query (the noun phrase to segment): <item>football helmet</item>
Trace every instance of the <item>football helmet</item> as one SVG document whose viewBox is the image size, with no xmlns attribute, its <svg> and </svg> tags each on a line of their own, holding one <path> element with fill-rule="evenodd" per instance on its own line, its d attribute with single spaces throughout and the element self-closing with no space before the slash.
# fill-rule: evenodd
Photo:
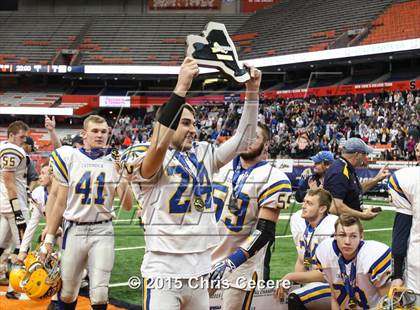
<svg viewBox="0 0 420 310">
<path fill-rule="evenodd" d="M 57 293 L 61 287 L 60 267 L 59 262 L 59 257 L 57 254 L 53 254 L 44 262 L 40 261 L 37 252 L 30 252 L 24 261 L 24 265 L 20 267 L 16 267 L 11 271 L 10 279 L 12 287 L 17 291 L 25 293 L 31 300 L 38 300 L 50 297 Z"/>
<path fill-rule="evenodd" d="M 391 287 L 389 290 L 388 295 L 382 297 L 380 301 L 376 307 L 376 310 L 420 310 L 420 307 L 415 306 L 417 296 L 412 290 L 402 287 Z"/>
<path fill-rule="evenodd" d="M 21 281 L 25 278 L 26 274 L 26 271 L 24 267 L 19 266 L 15 265 L 16 266 L 13 266 L 9 274 L 9 283 L 16 292 L 24 293 L 22 286 L 21 285 Z"/>
</svg>

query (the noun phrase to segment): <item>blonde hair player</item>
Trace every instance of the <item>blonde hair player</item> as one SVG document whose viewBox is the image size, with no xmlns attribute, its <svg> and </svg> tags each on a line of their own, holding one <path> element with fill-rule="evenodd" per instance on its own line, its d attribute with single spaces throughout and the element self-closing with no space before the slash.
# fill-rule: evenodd
<svg viewBox="0 0 420 310">
<path fill-rule="evenodd" d="M 289 309 L 321 309 L 328 308 L 330 304 L 331 291 L 329 285 L 325 281 L 321 272 L 317 268 L 315 254 L 318 245 L 324 240 L 333 236 L 335 230 L 334 225 L 338 217 L 328 213 L 332 202 L 332 197 L 329 192 L 321 188 L 308 190 L 304 198 L 302 209 L 293 214 L 290 221 L 290 226 L 293 238 L 298 254 L 295 266 L 295 271 L 284 276 L 281 280 L 288 280 L 295 283 L 304 284 L 302 287 L 292 290 L 287 297 Z M 276 297 L 280 299 L 284 299 L 287 292 L 281 287 L 276 290 Z"/>
<path fill-rule="evenodd" d="M 121 198 L 121 208 L 130 210 L 132 205 L 132 194 L 128 184 L 120 178 L 119 164 L 110 154 L 112 150 L 106 148 L 109 132 L 109 128 L 105 119 L 96 115 L 91 115 L 84 121 L 82 134 L 85 148 L 77 149 L 67 146 L 60 147 L 51 154 L 51 163 L 55 179 L 59 183 L 55 203 L 47 213 L 47 227 L 48 231 L 41 249 L 47 255 L 52 252 L 52 247 L 55 241 L 55 234 L 63 219 L 63 240 L 62 245 L 61 268 L 62 287 L 58 295 L 60 308 L 69 309 L 75 309 L 83 272 L 86 266 L 89 274 L 90 288 L 90 301 L 94 310 L 107 308 L 108 298 L 108 287 L 114 260 L 114 236 L 112 222 L 114 215 L 113 204 L 115 193 Z"/>
</svg>

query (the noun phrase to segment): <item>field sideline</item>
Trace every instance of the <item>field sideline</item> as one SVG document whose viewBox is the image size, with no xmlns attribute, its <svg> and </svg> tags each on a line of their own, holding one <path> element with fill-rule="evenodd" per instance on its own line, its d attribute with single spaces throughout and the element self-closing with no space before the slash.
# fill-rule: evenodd
<svg viewBox="0 0 420 310">
<path fill-rule="evenodd" d="M 141 304 L 142 299 L 140 289 L 136 290 L 128 288 L 128 279 L 132 276 L 140 276 L 140 267 L 144 251 L 144 244 L 143 233 L 138 224 L 138 220 L 135 217 L 135 211 L 131 212 L 120 211 L 114 226 L 115 230 L 115 243 L 116 247 L 114 268 L 110 284 L 110 297 L 134 304 Z M 276 238 L 270 266 L 271 266 L 271 279 L 279 279 L 287 273 L 293 271 L 296 258 L 296 251 L 291 236 L 289 225 L 289 218 L 291 213 L 297 210 L 301 207 L 295 203 L 290 209 L 283 212 L 277 225 Z M 391 237 L 394 212 L 387 207 L 377 218 L 369 222 L 364 222 L 366 232 L 364 238 L 381 241 L 387 244 L 391 243 Z M 386 206 L 389 205 L 383 201 L 366 201 L 367 204 Z"/>
<path fill-rule="evenodd" d="M 117 213 L 117 218 L 114 222 L 115 240 L 115 262 L 110 284 L 110 298 L 138 305 L 142 303 L 141 289 L 132 289 L 128 287 L 128 279 L 133 276 L 140 276 L 140 267 L 144 253 L 144 245 L 143 232 L 136 217 L 137 208 L 133 208 L 129 213 L 120 209 Z M 287 273 L 293 271 L 296 258 L 296 253 L 289 226 L 289 219 L 291 214 L 300 209 L 300 205 L 296 204 L 292 204 L 290 208 L 281 213 L 280 217 L 276 230 L 276 239 L 271 260 L 271 278 L 275 280 L 280 278 Z M 390 245 L 394 212 L 388 205 L 387 201 L 373 200 L 367 200 L 364 204 L 373 205 L 378 205 L 384 207 L 384 211 L 376 218 L 372 221 L 364 222 L 365 232 L 365 238 L 381 241 Z M 34 240 L 38 236 L 45 223 L 41 223 Z M 120 201 L 116 200 L 114 207 L 117 208 Z"/>
</svg>

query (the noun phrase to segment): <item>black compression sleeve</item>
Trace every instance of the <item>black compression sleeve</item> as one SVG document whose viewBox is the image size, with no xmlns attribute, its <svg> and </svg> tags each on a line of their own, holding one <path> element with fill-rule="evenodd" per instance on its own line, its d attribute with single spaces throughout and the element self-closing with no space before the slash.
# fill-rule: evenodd
<svg viewBox="0 0 420 310">
<path fill-rule="evenodd" d="M 275 232 L 276 224 L 275 222 L 264 219 L 258 219 L 257 225 L 255 230 L 253 233 L 255 240 L 254 240 L 249 248 L 245 249 L 248 252 L 251 258 L 258 250 L 259 250 L 264 247 L 264 246 L 275 238 Z"/>
<path fill-rule="evenodd" d="M 412 216 L 400 213 L 397 212 L 394 221 L 393 231 L 392 238 L 392 245 L 393 267 L 393 278 L 400 278 L 402 279 L 404 271 L 404 265 L 405 259 L 407 255 L 408 244 L 408 240 L 410 236 L 410 232 L 412 224 Z"/>
<path fill-rule="evenodd" d="M 160 115 L 157 121 L 166 127 L 176 130 L 180 121 L 183 107 L 185 103 L 185 97 L 180 97 L 173 92 L 167 103 L 162 106 Z"/>
</svg>

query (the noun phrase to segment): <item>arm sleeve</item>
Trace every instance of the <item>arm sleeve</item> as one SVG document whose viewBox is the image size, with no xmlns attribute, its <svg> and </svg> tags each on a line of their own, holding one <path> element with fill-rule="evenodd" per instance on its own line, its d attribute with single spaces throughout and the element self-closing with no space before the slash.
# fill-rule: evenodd
<svg viewBox="0 0 420 310">
<path fill-rule="evenodd" d="M 298 211 L 293 214 L 290 220 L 290 226 L 291 232 L 293 239 L 298 255 L 304 254 L 303 253 L 303 251 L 300 245 L 300 235 L 299 233 L 301 229 L 299 224 L 300 216 L 301 213 Z"/>
<path fill-rule="evenodd" d="M 400 213 L 397 212 L 394 221 L 392 239 L 392 246 L 393 268 L 393 276 L 396 278 L 403 278 L 405 259 L 407 255 L 408 243 L 409 238 L 412 224 L 412 216 Z"/>
<path fill-rule="evenodd" d="M 39 222 L 42 215 L 38 208 L 36 207 L 32 210 L 32 214 L 25 231 L 22 242 L 20 248 L 20 252 L 28 252 L 30 248 L 33 237 L 36 230 Z"/>
<path fill-rule="evenodd" d="M 315 252 L 315 261 L 317 270 L 321 271 L 323 274 L 325 279 L 328 281 L 327 276 L 324 271 L 323 264 L 323 251 L 322 249 L 323 247 L 318 246 Z"/>
<path fill-rule="evenodd" d="M 238 154 L 246 150 L 248 146 L 253 143 L 256 137 L 256 132 L 258 112 L 258 101 L 246 101 L 244 105 L 243 113 L 240 120 L 236 133 L 228 140 L 224 143 L 215 151 L 216 165 L 219 168 L 223 166 L 233 159 Z"/>
</svg>

